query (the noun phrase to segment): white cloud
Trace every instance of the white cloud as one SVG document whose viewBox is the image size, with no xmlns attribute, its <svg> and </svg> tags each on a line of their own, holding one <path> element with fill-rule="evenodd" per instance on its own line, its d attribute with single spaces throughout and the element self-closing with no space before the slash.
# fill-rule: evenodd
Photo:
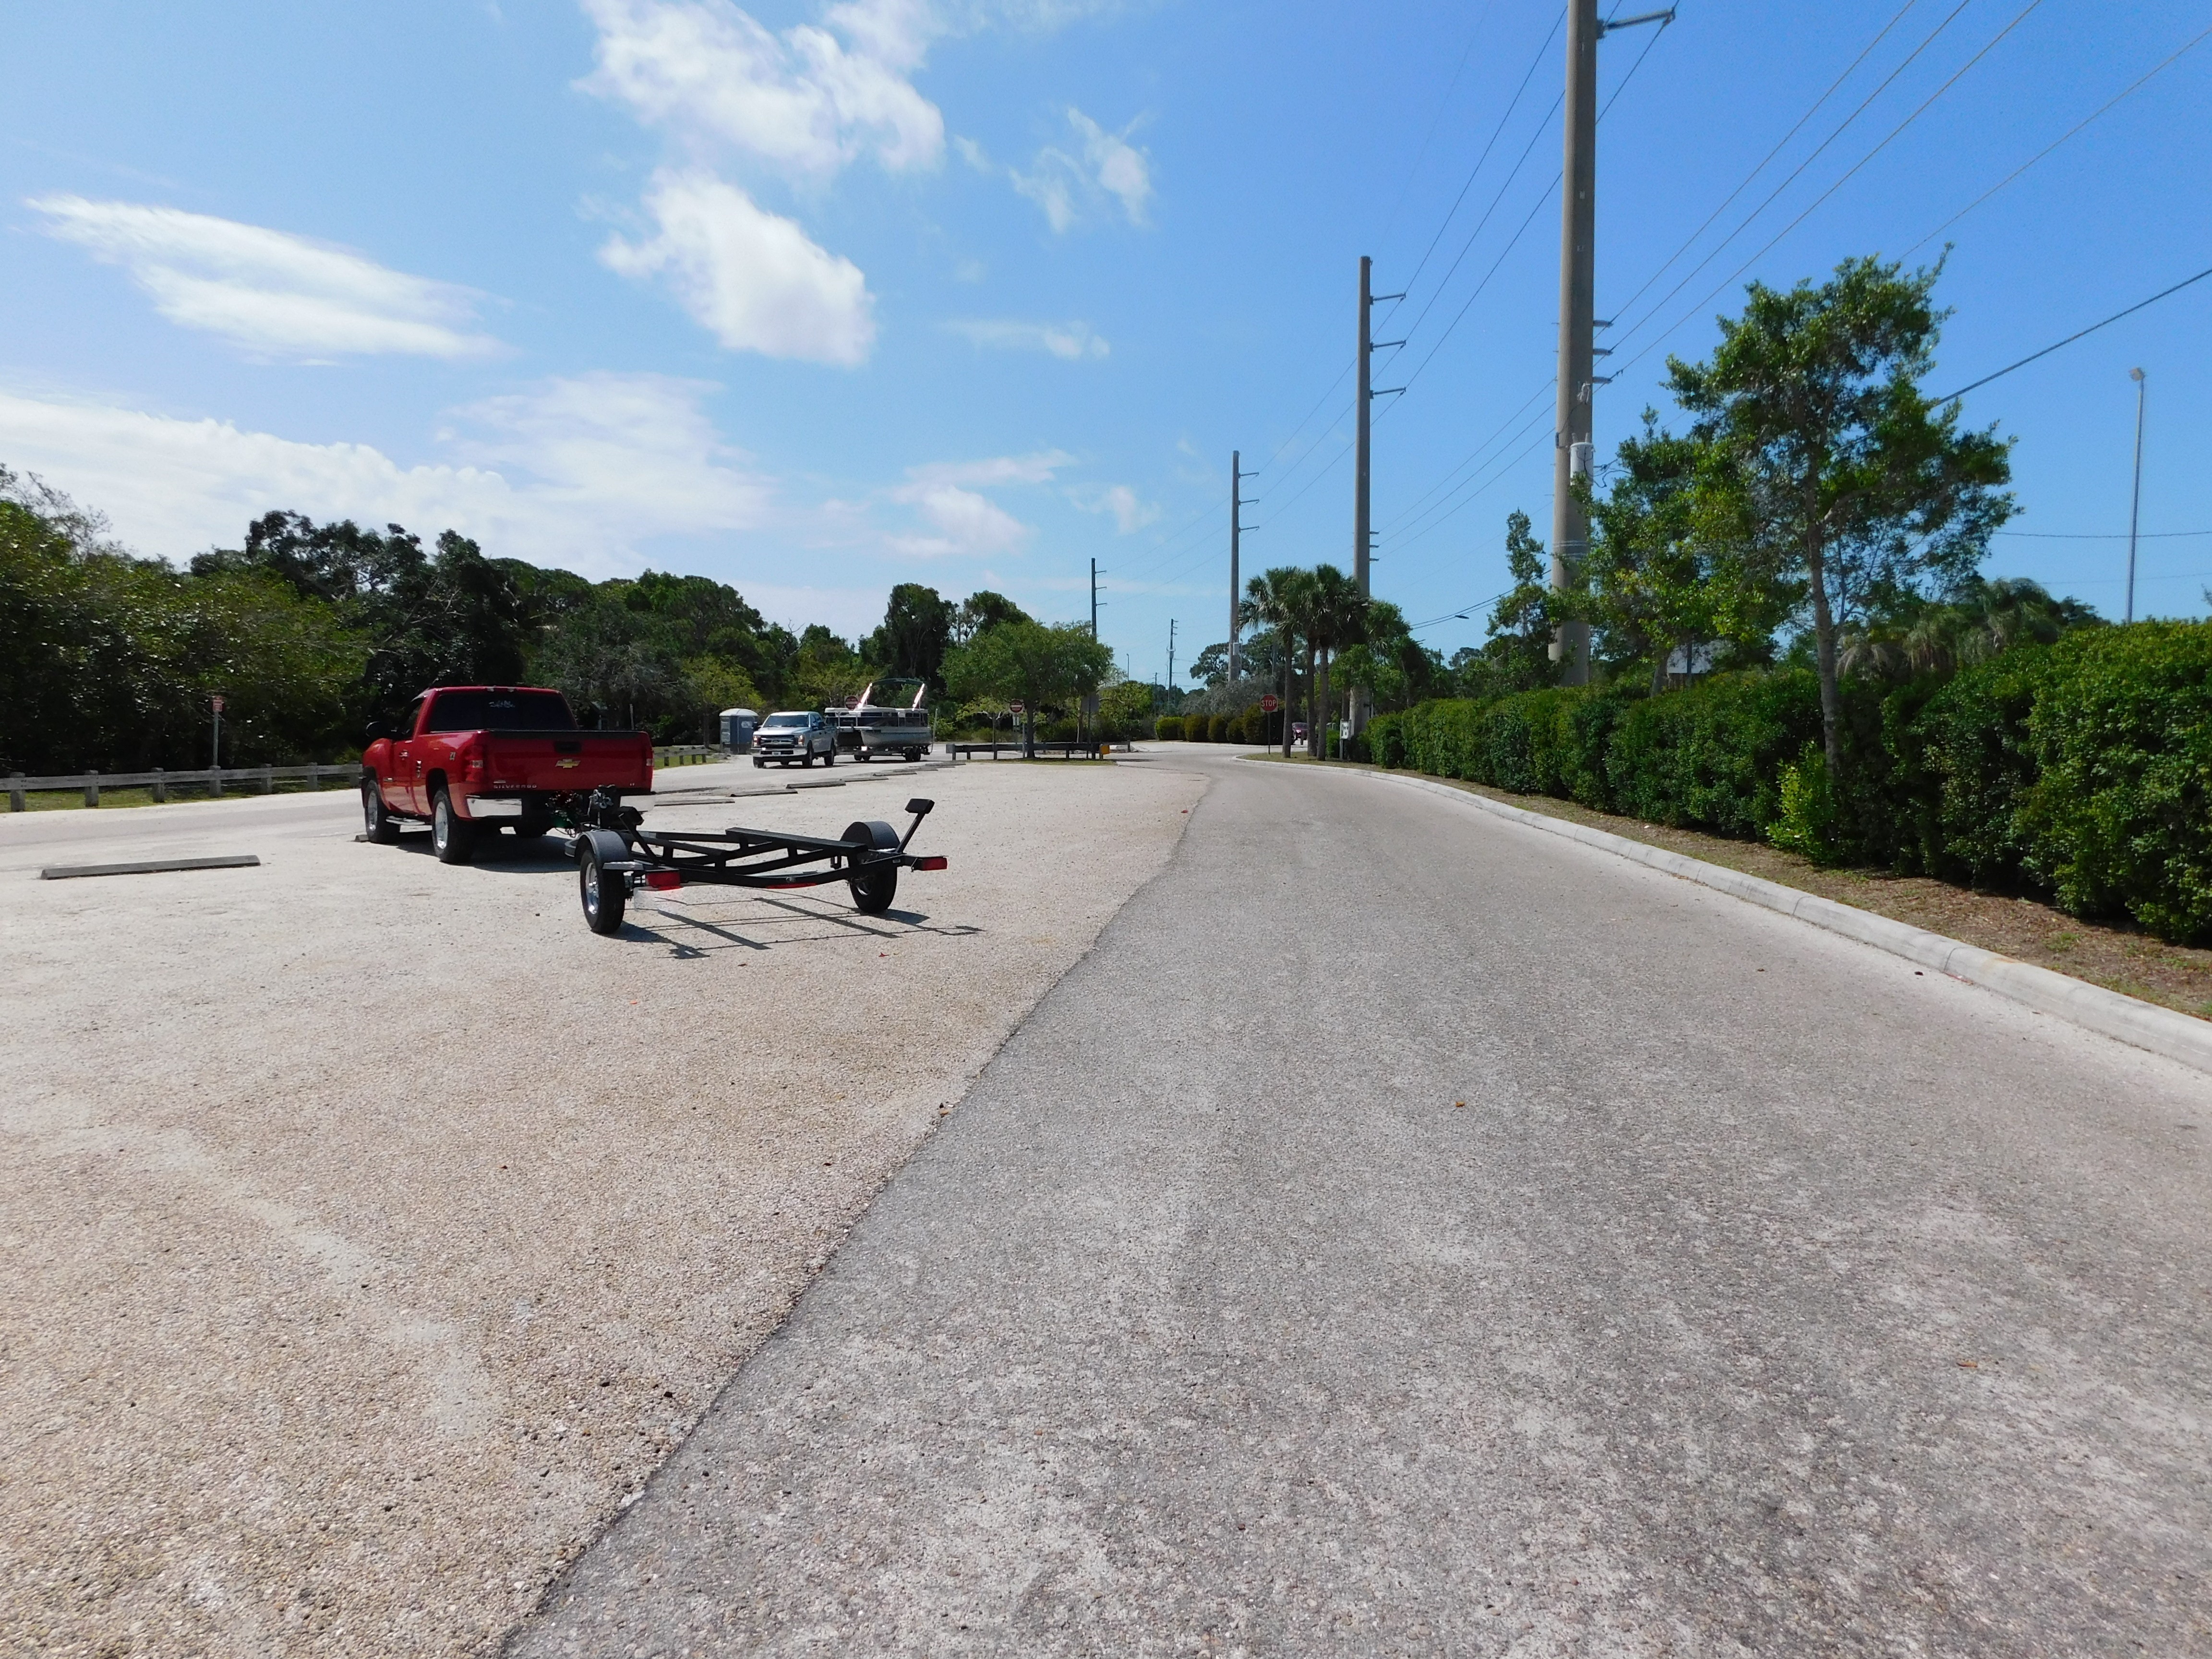
<svg viewBox="0 0 2212 1659">
<path fill-rule="evenodd" d="M 981 556 L 1019 551 L 1027 543 L 1033 531 L 981 494 L 948 483 L 917 482 L 893 490 L 892 500 L 914 507 L 936 534 L 893 536 L 889 544 L 895 550 L 921 556 Z"/>
<path fill-rule="evenodd" d="M 908 483 L 890 492 L 891 501 L 914 507 L 932 533 L 892 536 L 888 544 L 894 551 L 921 556 L 982 556 L 1020 552 L 1034 532 L 978 490 L 987 486 L 1046 484 L 1074 459 L 1065 452 L 1053 450 L 1021 456 L 996 457 L 975 461 L 923 464 L 908 469 Z"/>
<path fill-rule="evenodd" d="M 527 393 L 494 398 L 455 412 L 455 426 L 441 434 L 455 459 L 406 466 L 367 444 L 302 442 L 211 419 L 185 419 L 117 406 L 0 392 L 0 455 L 107 512 L 123 541 L 143 551 L 179 560 L 210 545 L 236 545 L 251 519 L 276 507 L 377 525 L 398 521 L 427 536 L 448 526 L 478 538 L 489 550 L 605 576 L 635 568 L 641 543 L 659 536 L 738 531 L 762 525 L 769 514 L 773 488 L 721 441 L 699 404 L 708 386 L 655 376 L 600 374 L 553 381 Z"/>
<path fill-rule="evenodd" d="M 1078 109 L 1069 108 L 1069 121 L 1084 139 L 1085 157 L 1098 185 L 1120 199 L 1128 221 L 1136 226 L 1146 223 L 1146 206 L 1152 192 L 1147 154 L 1128 144 L 1126 134 L 1109 133 Z"/>
<path fill-rule="evenodd" d="M 1010 168 L 1007 174 L 1017 191 L 1038 204 L 1054 233 L 1065 233 L 1082 215 L 1083 208 L 1110 196 L 1117 200 L 1129 224 L 1146 225 L 1152 190 L 1147 153 L 1131 145 L 1127 137 L 1135 125 L 1119 134 L 1109 132 L 1076 108 L 1066 111 L 1071 126 L 1080 141 L 1080 156 L 1049 145 L 1040 149 L 1029 173 Z"/>
<path fill-rule="evenodd" d="M 939 22 L 923 0 L 861 0 L 830 7 L 825 21 L 846 38 L 809 24 L 773 33 L 728 0 L 583 0 L 599 33 L 597 71 L 580 84 L 695 149 L 729 146 L 797 180 L 823 181 L 866 152 L 891 172 L 934 166 L 941 158 L 945 131 L 940 112 L 910 84 Z"/>
<path fill-rule="evenodd" d="M 645 206 L 658 225 L 658 234 L 638 242 L 614 237 L 599 252 L 608 266 L 633 278 L 664 276 L 687 311 L 730 349 L 850 366 L 866 361 L 874 340 L 873 302 L 859 267 L 816 245 L 796 222 L 760 209 L 745 192 L 708 174 L 665 173 L 657 175 Z"/>
<path fill-rule="evenodd" d="M 1080 510 L 1091 514 L 1111 513 L 1116 522 L 1117 533 L 1127 536 L 1158 520 L 1162 512 L 1158 505 L 1143 503 L 1133 489 L 1125 485 L 1116 485 L 1106 488 L 1070 492 L 1069 499 Z"/>
<path fill-rule="evenodd" d="M 392 270 L 349 250 L 275 230 L 173 209 L 64 196 L 33 198 L 27 204 L 46 217 L 48 234 L 87 247 L 101 261 L 125 266 L 163 316 L 181 325 L 214 333 L 252 351 L 295 358 L 393 353 L 459 359 L 496 352 L 499 342 L 471 329 L 478 295 L 460 287 Z"/>
<path fill-rule="evenodd" d="M 1106 357 L 1111 349 L 1107 341 L 1094 332 L 1086 323 L 1077 321 L 1061 325 L 1038 324 L 1004 319 L 955 319 L 945 323 L 944 327 L 969 339 L 974 345 L 1016 349 L 1042 350 L 1066 361 Z"/>
<path fill-rule="evenodd" d="M 1053 450 L 1015 457 L 998 457 L 977 461 L 924 464 L 908 469 L 908 477 L 921 483 L 986 486 L 1012 483 L 1037 484 L 1050 482 L 1057 471 L 1073 464 L 1075 458 L 1063 451 Z"/>
</svg>

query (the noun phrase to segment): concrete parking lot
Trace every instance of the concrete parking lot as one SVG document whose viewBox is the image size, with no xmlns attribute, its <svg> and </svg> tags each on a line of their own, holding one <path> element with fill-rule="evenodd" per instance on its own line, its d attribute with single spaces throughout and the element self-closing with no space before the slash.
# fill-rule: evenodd
<svg viewBox="0 0 2212 1659">
<path fill-rule="evenodd" d="M 916 848 L 951 856 L 948 872 L 907 878 L 890 916 L 856 918 L 841 888 L 784 897 L 701 888 L 640 900 L 623 938 L 595 938 L 580 918 L 572 869 L 552 848 L 496 842 L 473 867 L 441 867 L 419 834 L 394 848 L 356 843 L 356 801 L 345 793 L 0 819 L 0 978 L 9 1017 L 0 1048 L 0 1205 L 9 1270 L 0 1285 L 0 1650 L 60 1654 L 441 1654 L 477 1650 L 507 1630 L 696 1420 L 715 1389 L 773 1328 L 849 1224 L 1026 1013 L 1176 845 L 1202 781 L 1171 766 L 976 766 L 922 774 L 896 765 L 806 775 L 699 767 L 662 775 L 691 805 L 658 808 L 653 822 L 713 829 L 738 822 L 836 835 L 851 818 L 892 818 L 909 792 L 939 802 Z M 260 867 L 44 882 L 42 865 L 254 852 Z M 845 787 L 781 793 L 801 777 Z"/>
</svg>

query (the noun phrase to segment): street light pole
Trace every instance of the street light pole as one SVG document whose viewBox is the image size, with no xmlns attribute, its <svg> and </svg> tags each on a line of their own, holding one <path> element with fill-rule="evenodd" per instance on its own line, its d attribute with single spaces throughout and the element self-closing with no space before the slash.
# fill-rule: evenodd
<svg viewBox="0 0 2212 1659">
<path fill-rule="evenodd" d="M 2147 380 L 2144 370 L 2139 367 L 2130 369 L 2130 377 L 2138 386 L 2138 406 L 2135 449 L 2124 621 L 2132 623 L 2134 604 Z"/>
</svg>

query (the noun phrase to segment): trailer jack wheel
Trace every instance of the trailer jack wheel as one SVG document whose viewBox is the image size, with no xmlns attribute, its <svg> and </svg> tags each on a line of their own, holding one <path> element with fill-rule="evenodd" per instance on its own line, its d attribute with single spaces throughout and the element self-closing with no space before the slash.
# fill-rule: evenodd
<svg viewBox="0 0 2212 1659">
<path fill-rule="evenodd" d="M 895 899 L 899 866 L 891 862 L 864 873 L 848 878 L 855 908 L 864 915 L 882 915 L 889 910 Z M 898 836 L 888 823 L 879 821 L 857 821 L 849 824 L 842 837 L 845 842 L 880 852 L 896 852 L 901 845 Z"/>
</svg>

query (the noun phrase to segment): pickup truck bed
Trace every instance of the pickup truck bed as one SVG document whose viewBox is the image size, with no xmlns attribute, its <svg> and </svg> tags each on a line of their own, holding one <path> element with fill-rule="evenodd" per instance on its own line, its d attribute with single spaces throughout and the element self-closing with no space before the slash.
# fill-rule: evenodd
<svg viewBox="0 0 2212 1659">
<path fill-rule="evenodd" d="M 580 730 L 560 692 L 533 688 L 451 687 L 433 689 L 416 699 L 399 732 L 376 735 L 363 753 L 363 816 L 371 841 L 396 840 L 399 821 L 426 820 L 432 825 L 434 847 L 444 862 L 466 862 L 476 835 L 506 824 L 520 838 L 541 836 L 560 823 L 575 823 L 581 802 L 595 792 L 649 793 L 653 780 L 653 739 L 648 732 Z M 501 714 L 521 717 L 511 724 L 483 723 Z"/>
</svg>

